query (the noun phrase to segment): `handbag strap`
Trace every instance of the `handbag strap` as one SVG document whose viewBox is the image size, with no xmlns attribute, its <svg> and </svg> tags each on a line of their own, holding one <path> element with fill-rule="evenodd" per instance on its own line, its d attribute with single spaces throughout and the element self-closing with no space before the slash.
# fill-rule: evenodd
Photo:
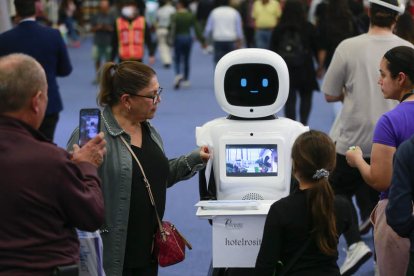
<svg viewBox="0 0 414 276">
<path fill-rule="evenodd" d="M 150 185 L 143 168 L 139 160 L 133 151 L 130 145 L 126 142 L 125 138 L 121 135 L 120 137 L 122 141 L 125 145 L 137 163 L 143 176 L 144 183 L 147 189 L 150 200 L 151 203 L 155 210 L 155 212 L 160 230 L 163 236 L 165 235 L 165 231 L 162 225 L 162 223 L 157 210 L 155 202 Z"/>
<path fill-rule="evenodd" d="M 304 252 L 310 243 L 311 240 L 310 236 L 305 243 L 290 260 L 282 269 L 277 275 L 280 276 L 286 275 L 293 266 Z"/>
<path fill-rule="evenodd" d="M 161 236 L 164 242 L 167 240 L 167 235 L 170 235 L 166 231 L 159 216 L 156 206 L 155 202 L 150 185 L 143 168 L 139 160 L 128 143 L 126 142 L 125 138 L 121 135 L 120 137 L 122 141 L 125 145 L 137 163 L 143 176 L 144 183 L 147 189 L 148 193 L 151 203 L 154 208 L 158 224 L 160 230 Z M 185 244 L 189 249 L 193 249 L 191 245 L 181 233 L 175 228 L 175 232 L 181 237 Z"/>
</svg>

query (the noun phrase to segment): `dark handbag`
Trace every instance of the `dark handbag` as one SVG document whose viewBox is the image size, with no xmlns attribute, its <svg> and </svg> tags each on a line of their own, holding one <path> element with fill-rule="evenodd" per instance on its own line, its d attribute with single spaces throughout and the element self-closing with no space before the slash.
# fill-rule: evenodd
<svg viewBox="0 0 414 276">
<path fill-rule="evenodd" d="M 151 188 L 142 166 L 137 157 L 129 145 L 121 135 L 121 139 L 126 146 L 137 163 L 141 171 L 145 185 L 147 189 L 150 200 L 154 208 L 158 223 L 158 228 L 154 240 L 154 252 L 160 266 L 163 267 L 173 265 L 182 261 L 185 259 L 185 245 L 191 250 L 192 246 L 176 228 L 173 224 L 167 221 L 161 221 L 156 207 Z"/>
</svg>

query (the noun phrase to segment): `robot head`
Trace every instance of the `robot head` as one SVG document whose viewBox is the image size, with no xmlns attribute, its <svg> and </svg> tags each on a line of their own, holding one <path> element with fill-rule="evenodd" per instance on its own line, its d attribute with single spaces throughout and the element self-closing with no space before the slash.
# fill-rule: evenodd
<svg viewBox="0 0 414 276">
<path fill-rule="evenodd" d="M 248 48 L 233 51 L 224 56 L 218 63 L 216 67 L 214 80 L 216 100 L 225 112 L 238 117 L 247 118 L 259 118 L 268 116 L 276 113 L 285 105 L 289 91 L 289 75 L 287 66 L 284 60 L 276 53 L 265 49 Z"/>
</svg>

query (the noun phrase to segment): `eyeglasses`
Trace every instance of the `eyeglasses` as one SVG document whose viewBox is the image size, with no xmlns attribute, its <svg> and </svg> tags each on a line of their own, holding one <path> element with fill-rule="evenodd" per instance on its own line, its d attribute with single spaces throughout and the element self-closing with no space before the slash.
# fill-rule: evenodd
<svg viewBox="0 0 414 276">
<path fill-rule="evenodd" d="M 157 90 L 156 94 L 152 96 L 141 95 L 129 93 L 125 93 L 131 96 L 135 96 L 139 97 L 148 98 L 153 100 L 153 103 L 154 105 L 158 103 L 158 102 L 161 98 L 161 94 L 163 90 L 162 86 L 161 88 L 160 86 Z"/>
</svg>

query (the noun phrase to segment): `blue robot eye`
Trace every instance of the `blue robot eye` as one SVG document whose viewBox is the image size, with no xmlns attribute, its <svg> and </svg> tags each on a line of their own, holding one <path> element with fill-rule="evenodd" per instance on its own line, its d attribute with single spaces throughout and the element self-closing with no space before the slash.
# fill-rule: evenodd
<svg viewBox="0 0 414 276">
<path fill-rule="evenodd" d="M 246 78 L 242 78 L 240 83 L 241 85 L 241 87 L 246 87 L 247 85 L 247 79 Z"/>
<path fill-rule="evenodd" d="M 269 79 L 264 78 L 263 80 L 262 78 L 262 86 L 264 87 L 268 87 L 268 83 L 269 85 L 268 80 Z"/>
</svg>

